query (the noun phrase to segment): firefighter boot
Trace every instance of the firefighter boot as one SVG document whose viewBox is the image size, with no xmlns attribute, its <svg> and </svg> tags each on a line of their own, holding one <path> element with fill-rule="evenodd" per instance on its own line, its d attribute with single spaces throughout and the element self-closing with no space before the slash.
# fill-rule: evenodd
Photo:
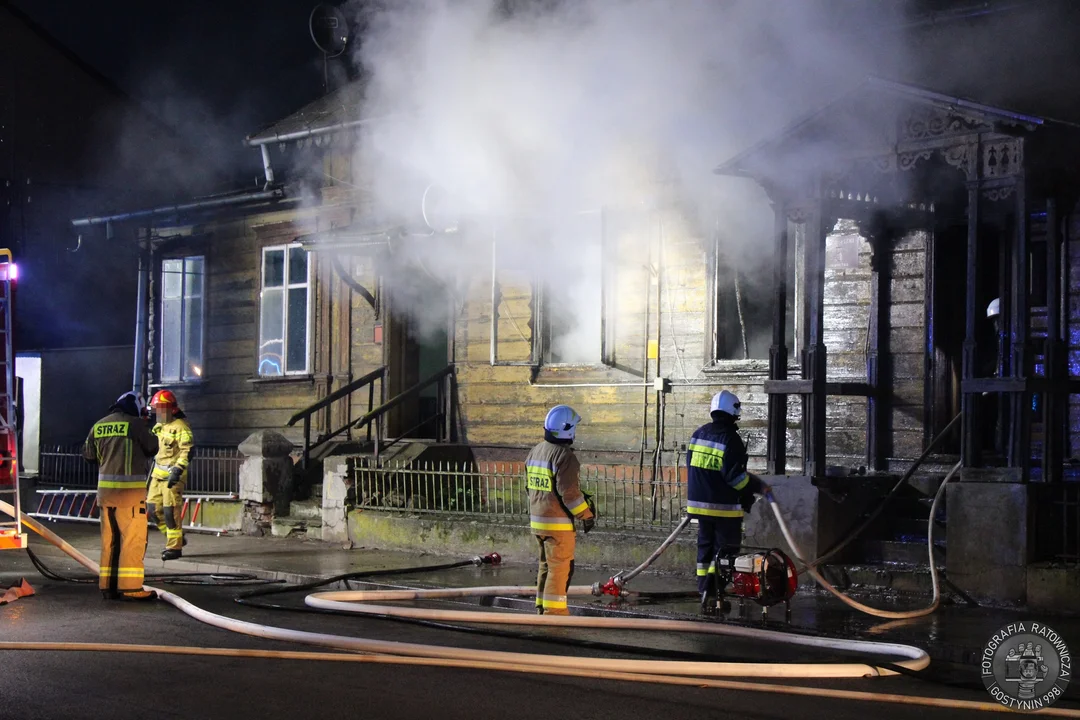
<svg viewBox="0 0 1080 720">
<path fill-rule="evenodd" d="M 709 591 L 704 591 L 701 596 L 700 610 L 702 615 L 711 617 L 718 615 L 717 600 L 715 594 Z"/>
<path fill-rule="evenodd" d="M 162 561 L 179 559 L 183 556 L 182 550 L 178 549 L 164 549 L 161 556 Z"/>
</svg>

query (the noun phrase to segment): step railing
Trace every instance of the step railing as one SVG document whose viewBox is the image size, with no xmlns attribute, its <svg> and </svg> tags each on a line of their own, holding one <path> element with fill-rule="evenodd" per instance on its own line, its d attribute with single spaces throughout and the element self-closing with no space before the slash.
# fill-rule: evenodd
<svg viewBox="0 0 1080 720">
<path fill-rule="evenodd" d="M 369 439 L 374 425 L 374 459 L 376 467 L 380 466 L 380 454 L 402 440 L 409 438 L 410 434 L 435 420 L 435 435 L 434 439 L 436 443 L 452 442 L 455 438 L 453 420 L 455 413 L 456 379 L 453 365 L 449 365 L 378 406 L 372 409 L 353 423 L 352 427 L 357 429 L 367 426 Z M 417 424 L 401 433 L 398 437 L 384 441 L 383 424 L 385 415 L 433 385 L 437 388 L 435 411 L 421 418 Z"/>
<path fill-rule="evenodd" d="M 311 436 L 311 419 L 314 414 L 329 407 L 332 403 L 345 398 L 366 387 L 368 391 L 367 410 L 369 415 L 375 406 L 375 382 L 379 380 L 379 400 L 380 406 L 384 403 L 386 367 L 382 366 L 353 381 L 294 414 L 287 423 L 287 427 L 293 427 L 298 421 L 303 421 L 303 452 L 300 466 L 306 470 L 309 466 L 311 454 L 356 425 L 351 416 L 351 402 L 349 406 L 349 419 L 344 425 L 332 431 L 322 434 L 313 442 Z M 368 426 L 368 442 L 372 441 L 372 428 Z"/>
</svg>

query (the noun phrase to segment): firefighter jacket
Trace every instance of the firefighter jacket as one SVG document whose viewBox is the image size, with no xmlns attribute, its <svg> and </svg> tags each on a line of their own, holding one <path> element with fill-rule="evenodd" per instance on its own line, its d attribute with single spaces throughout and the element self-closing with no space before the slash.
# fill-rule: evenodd
<svg viewBox="0 0 1080 720">
<path fill-rule="evenodd" d="M 135 507 L 145 500 L 148 462 L 158 450 L 158 440 L 140 417 L 116 410 L 94 424 L 87 438 L 83 452 L 85 459 L 98 464 L 98 505 L 105 507 Z"/>
<path fill-rule="evenodd" d="M 747 454 L 745 446 L 737 431 L 737 426 L 733 421 L 724 420 L 703 425 L 694 432 L 687 449 L 688 487 L 687 513 L 700 517 L 718 517 L 741 518 L 744 513 L 740 498 L 761 491 L 761 482 L 746 472 Z"/>
<path fill-rule="evenodd" d="M 189 424 L 184 417 L 176 417 L 167 424 L 157 423 L 152 430 L 158 438 L 160 445 L 155 460 L 152 477 L 159 480 L 167 479 L 173 466 L 179 466 L 182 470 L 181 480 L 186 480 L 191 452 L 194 446 L 194 437 Z"/>
<path fill-rule="evenodd" d="M 532 449 L 526 459 L 527 488 L 530 504 L 530 523 L 535 534 L 546 534 L 552 532 L 575 532 L 574 518 L 585 520 L 593 517 L 579 484 L 580 463 L 571 447 L 546 441 L 541 442 Z"/>
</svg>

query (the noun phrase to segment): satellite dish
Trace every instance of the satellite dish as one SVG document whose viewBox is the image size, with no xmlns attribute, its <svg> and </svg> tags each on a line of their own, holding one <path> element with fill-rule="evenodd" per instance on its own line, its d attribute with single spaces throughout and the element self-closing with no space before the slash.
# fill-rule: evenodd
<svg viewBox="0 0 1080 720">
<path fill-rule="evenodd" d="M 348 24 L 344 15 L 338 8 L 325 4 L 319 4 L 313 10 L 309 18 L 309 30 L 313 41 L 327 58 L 337 57 L 343 53 L 348 42 Z"/>
<path fill-rule="evenodd" d="M 439 185 L 431 184 L 425 189 L 421 199 L 421 211 L 424 222 L 428 228 L 437 233 L 450 233 L 455 232 L 459 229 L 460 221 L 459 213 L 455 212 L 453 206 L 453 199 L 447 191 Z"/>
</svg>

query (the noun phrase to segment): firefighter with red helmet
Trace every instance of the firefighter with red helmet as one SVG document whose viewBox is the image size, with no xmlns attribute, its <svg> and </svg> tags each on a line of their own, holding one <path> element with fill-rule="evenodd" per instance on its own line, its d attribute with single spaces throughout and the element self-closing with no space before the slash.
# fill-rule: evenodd
<svg viewBox="0 0 1080 720">
<path fill-rule="evenodd" d="M 549 410 L 544 423 L 545 439 L 533 448 L 526 459 L 527 488 L 530 505 L 530 524 L 539 546 L 539 565 L 537 583 L 536 608 L 539 614 L 568 615 L 567 592 L 573 574 L 576 538 L 574 520 L 581 520 L 585 534 L 593 528 L 596 513 L 590 497 L 582 492 L 579 481 L 580 463 L 572 447 L 577 425 L 582 418 L 567 405 L 558 405 Z"/>
<path fill-rule="evenodd" d="M 182 557 L 182 548 L 186 543 L 182 531 L 183 490 L 187 480 L 191 453 L 194 446 L 194 437 L 190 426 L 173 393 L 168 390 L 159 390 L 151 400 L 150 406 L 155 413 L 157 421 L 152 430 L 157 437 L 159 446 L 151 472 L 147 500 L 149 519 L 165 535 L 166 543 L 162 556 L 163 561 Z"/>
<path fill-rule="evenodd" d="M 144 564 L 147 537 L 146 476 L 147 465 L 158 450 L 158 440 L 141 417 L 142 401 L 133 391 L 120 396 L 110 409 L 109 414 L 93 425 L 85 443 L 83 453 L 86 459 L 98 465 L 98 504 L 101 509 L 101 546 L 99 587 L 106 599 L 140 600 L 155 599 L 156 593 L 143 590 Z"/>
</svg>

